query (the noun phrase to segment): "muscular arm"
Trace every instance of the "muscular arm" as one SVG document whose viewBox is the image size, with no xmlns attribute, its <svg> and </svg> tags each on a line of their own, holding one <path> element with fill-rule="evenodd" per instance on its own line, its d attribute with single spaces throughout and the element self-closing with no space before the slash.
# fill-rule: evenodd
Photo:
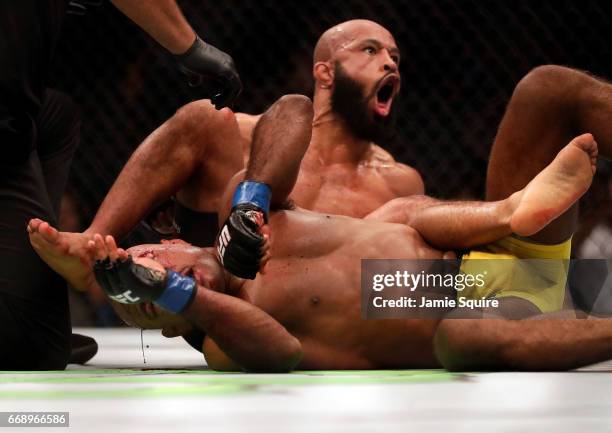
<svg viewBox="0 0 612 433">
<path fill-rule="evenodd" d="M 393 200 L 370 214 L 366 218 L 380 221 L 391 222 L 409 225 L 418 231 L 427 242 L 434 247 L 441 249 L 456 249 L 467 248 L 488 243 L 512 234 L 510 226 L 510 218 L 512 214 L 512 204 L 510 200 L 504 200 L 496 202 L 474 202 L 444 201 L 426 196 L 413 196 Z"/>
<path fill-rule="evenodd" d="M 267 213 L 285 202 L 297 179 L 301 161 L 311 139 L 313 111 L 310 99 L 300 95 L 288 95 L 279 99 L 262 115 L 253 133 L 253 141 L 248 166 L 245 173 L 240 172 L 228 183 L 219 212 L 219 222 L 223 221 L 217 242 L 220 260 L 228 271 L 241 278 L 254 279 L 259 271 L 264 273 L 266 265 L 270 258 L 269 226 L 267 224 Z M 244 179 L 241 184 L 236 183 Z"/>
<path fill-rule="evenodd" d="M 564 319 L 558 312 L 553 314 L 537 316 L 536 320 L 530 319 L 515 321 L 499 319 L 446 319 L 440 324 L 435 339 L 436 353 L 444 368 L 455 371 L 464 370 L 564 370 L 577 368 L 612 358 L 612 319 L 571 319 L 566 316 L 576 316 L 572 313 L 566 313 Z"/>
<path fill-rule="evenodd" d="M 269 185 L 272 192 L 271 206 L 282 204 L 290 194 L 297 179 L 301 161 L 308 147 L 311 138 L 313 113 L 312 104 L 307 97 L 299 95 L 288 95 L 281 98 L 265 113 L 261 117 L 253 133 L 253 141 L 245 179 L 259 181 Z"/>
<path fill-rule="evenodd" d="M 117 8 L 151 36 L 161 45 L 173 54 L 180 54 L 185 52 L 193 43 L 195 39 L 195 33 L 185 18 L 177 5 L 175 0 L 112 0 L 112 2 Z"/>
<path fill-rule="evenodd" d="M 300 361 L 302 357 L 301 343 L 293 336 L 276 320 L 259 308 L 241 299 L 207 289 L 199 286 L 195 299 L 183 314 L 188 319 L 200 329 L 204 330 L 215 344 L 205 344 L 206 355 L 211 367 L 217 369 L 227 369 L 232 367 L 223 354 L 243 369 L 249 371 L 287 372 L 293 369 Z M 220 354 L 216 347 L 222 351 Z"/>
</svg>

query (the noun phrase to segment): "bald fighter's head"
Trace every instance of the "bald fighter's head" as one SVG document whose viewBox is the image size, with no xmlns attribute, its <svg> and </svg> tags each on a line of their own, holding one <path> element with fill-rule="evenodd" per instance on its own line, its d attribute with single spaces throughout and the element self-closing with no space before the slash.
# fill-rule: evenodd
<svg viewBox="0 0 612 433">
<path fill-rule="evenodd" d="M 400 87 L 400 77 L 399 70 L 400 54 L 394 39 L 389 31 L 377 23 L 366 20 L 352 20 L 337 25 L 324 32 L 315 46 L 313 72 L 315 80 L 315 100 L 329 100 L 333 112 L 343 119 L 351 130 L 358 138 L 374 141 L 382 139 L 394 132 L 395 112 L 393 103 Z"/>
</svg>

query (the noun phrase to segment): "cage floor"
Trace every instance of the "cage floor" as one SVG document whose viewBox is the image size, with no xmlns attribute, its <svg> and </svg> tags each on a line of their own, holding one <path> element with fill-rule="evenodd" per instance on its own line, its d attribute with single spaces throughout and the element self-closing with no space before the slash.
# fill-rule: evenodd
<svg viewBox="0 0 612 433">
<path fill-rule="evenodd" d="M 71 366 L 64 372 L 24 373 L 0 372 L 0 411 L 70 411 L 70 431 L 97 432 L 260 432 L 352 432 L 476 432 L 545 431 L 572 432 L 589 430 L 598 432 L 612 431 L 612 363 L 604 363 L 584 370 L 564 373 L 480 373 L 456 374 L 438 370 L 296 372 L 289 374 L 228 374 L 207 370 L 201 356 L 179 339 L 166 339 L 154 331 L 144 332 L 144 364 L 139 331 L 132 329 L 81 329 L 77 332 L 95 337 L 100 346 L 99 354 L 86 366 Z M 24 431 L 23 428 L 2 428 L 1 431 Z"/>
</svg>

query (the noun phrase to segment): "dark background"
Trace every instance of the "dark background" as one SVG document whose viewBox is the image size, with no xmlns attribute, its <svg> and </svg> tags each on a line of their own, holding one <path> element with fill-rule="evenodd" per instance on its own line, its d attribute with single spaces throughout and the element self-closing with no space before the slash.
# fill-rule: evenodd
<svg viewBox="0 0 612 433">
<path fill-rule="evenodd" d="M 233 55 L 246 88 L 234 109 L 250 113 L 259 113 L 280 96 L 291 91 L 312 95 L 311 64 L 312 49 L 319 35 L 332 25 L 351 18 L 370 18 L 390 29 L 402 51 L 403 86 L 397 139 L 383 145 L 399 160 L 415 166 L 424 177 L 428 194 L 440 197 L 481 197 L 489 149 L 509 97 L 517 81 L 534 66 L 549 63 L 568 65 L 603 76 L 612 76 L 611 1 L 412 0 L 235 0 L 213 1 L 180 1 L 188 20 L 203 38 Z M 142 139 L 183 104 L 198 97 L 186 84 L 176 69 L 172 58 L 151 39 L 106 1 L 101 7 L 89 8 L 84 16 L 70 16 L 66 21 L 53 75 L 54 85 L 72 95 L 82 108 L 83 125 L 82 142 L 74 162 L 69 188 L 86 224 L 90 219 L 127 158 Z M 596 186 L 585 209 L 599 208 L 607 189 Z M 608 166 L 604 163 L 600 169 L 606 175 Z"/>
</svg>

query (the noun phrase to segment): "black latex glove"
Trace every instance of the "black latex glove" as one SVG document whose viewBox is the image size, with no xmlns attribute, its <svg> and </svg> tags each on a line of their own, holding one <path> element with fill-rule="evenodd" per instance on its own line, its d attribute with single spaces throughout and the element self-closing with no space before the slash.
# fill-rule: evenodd
<svg viewBox="0 0 612 433">
<path fill-rule="evenodd" d="M 189 82 L 191 86 L 201 86 L 204 80 L 212 80 L 212 90 L 211 94 L 205 96 L 211 99 L 217 110 L 227 106 L 231 106 L 242 90 L 242 86 L 240 78 L 236 70 L 233 59 L 228 54 L 205 42 L 196 35 L 196 39 L 192 46 L 183 54 L 175 56 L 179 64 L 181 71 L 187 75 Z"/>
</svg>

